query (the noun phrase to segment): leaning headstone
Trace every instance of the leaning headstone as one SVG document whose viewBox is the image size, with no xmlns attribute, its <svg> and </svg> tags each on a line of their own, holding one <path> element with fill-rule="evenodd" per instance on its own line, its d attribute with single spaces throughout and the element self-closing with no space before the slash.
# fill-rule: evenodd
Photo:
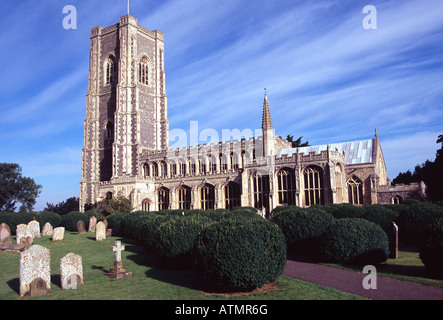
<svg viewBox="0 0 443 320">
<path fill-rule="evenodd" d="M 28 223 L 29 228 L 33 238 L 36 239 L 41 237 L 40 230 L 40 223 L 38 221 L 34 220 Z"/>
<path fill-rule="evenodd" d="M 97 220 L 95 216 L 92 216 L 89 220 L 89 225 L 88 232 L 95 232 L 96 228 Z"/>
<path fill-rule="evenodd" d="M 131 277 L 132 277 L 132 272 L 128 271 L 127 270 L 127 269 L 122 267 L 121 255 L 121 251 L 125 251 L 125 246 L 121 245 L 121 241 L 114 241 L 114 246 L 110 247 L 112 252 L 114 252 L 114 268 L 110 270 L 111 271 L 105 275 L 109 278 L 120 279 Z"/>
<path fill-rule="evenodd" d="M 25 224 L 18 224 L 16 230 L 16 240 L 17 244 L 19 244 L 23 246 L 31 246 L 33 242 L 33 239 L 29 226 Z"/>
<path fill-rule="evenodd" d="M 97 223 L 96 228 L 96 241 L 102 241 L 106 239 L 106 229 L 104 223 L 101 221 Z"/>
<path fill-rule="evenodd" d="M 43 295 L 47 293 L 50 288 L 50 250 L 38 245 L 33 245 L 20 254 L 20 276 L 19 280 L 20 284 L 20 296 L 28 296 L 26 295 L 34 296 Z"/>
<path fill-rule="evenodd" d="M 3 244 L 12 243 L 12 239 L 10 227 L 5 223 L 2 223 L 0 226 L 0 244 Z"/>
<path fill-rule="evenodd" d="M 106 237 L 111 237 L 113 234 L 113 229 L 106 229 Z"/>
<path fill-rule="evenodd" d="M 82 260 L 81 256 L 74 253 L 69 253 L 63 257 L 60 261 L 61 286 L 62 289 L 77 289 L 77 286 L 83 285 L 83 277 Z"/>
<path fill-rule="evenodd" d="M 77 223 L 77 226 L 78 234 L 81 234 L 86 233 L 86 230 L 84 222 L 81 220 L 80 219 Z"/>
<path fill-rule="evenodd" d="M 58 227 L 53 230 L 52 242 L 53 241 L 60 241 L 64 239 L 64 234 L 65 228 L 63 227 Z"/>
<path fill-rule="evenodd" d="M 48 222 L 47 221 L 43 227 L 42 232 L 42 236 L 52 236 L 53 234 L 53 229 L 52 225 Z"/>
</svg>

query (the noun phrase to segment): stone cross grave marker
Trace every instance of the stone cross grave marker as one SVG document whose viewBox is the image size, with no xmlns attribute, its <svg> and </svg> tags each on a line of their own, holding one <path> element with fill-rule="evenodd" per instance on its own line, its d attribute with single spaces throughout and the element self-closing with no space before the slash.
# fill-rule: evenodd
<svg viewBox="0 0 443 320">
<path fill-rule="evenodd" d="M 96 228 L 96 241 L 102 241 L 106 239 L 106 228 L 103 222 L 101 222 L 101 221 L 97 223 Z"/>
<path fill-rule="evenodd" d="M 52 225 L 48 222 L 47 221 L 43 227 L 42 232 L 42 236 L 52 236 L 53 234 L 53 229 Z"/>
<path fill-rule="evenodd" d="M 12 239 L 10 227 L 5 223 L 2 223 L 0 226 L 0 244 L 3 244 L 12 243 Z"/>
<path fill-rule="evenodd" d="M 121 255 L 121 251 L 125 251 L 125 246 L 121 245 L 121 241 L 114 241 L 114 246 L 110 247 L 112 252 L 114 252 L 114 268 L 110 270 L 110 272 L 106 274 L 107 277 L 117 279 L 121 279 L 125 278 L 132 277 L 132 272 L 127 271 L 126 268 L 122 267 Z"/>
<path fill-rule="evenodd" d="M 69 253 L 63 257 L 60 261 L 61 285 L 62 289 L 77 289 L 77 286 L 83 285 L 83 277 L 82 260 L 81 256 L 74 253 Z"/>
<path fill-rule="evenodd" d="M 64 239 L 64 234 L 65 228 L 63 227 L 58 227 L 53 230 L 52 242 L 53 241 L 60 241 Z"/>
<path fill-rule="evenodd" d="M 82 234 L 86 233 L 86 230 L 84 222 L 81 220 L 80 219 L 77 223 L 77 226 L 78 234 Z"/>
<path fill-rule="evenodd" d="M 89 225 L 88 232 L 95 232 L 96 230 L 96 226 L 97 220 L 95 216 L 92 216 L 89 221 Z"/>
<path fill-rule="evenodd" d="M 24 246 L 31 246 L 33 242 L 33 239 L 29 226 L 25 224 L 18 224 L 16 230 L 16 240 L 17 244 Z"/>
<path fill-rule="evenodd" d="M 33 245 L 20 254 L 20 276 L 19 280 L 20 284 L 20 296 L 28 296 L 26 295 L 34 296 L 43 295 L 47 293 L 50 288 L 50 250 L 38 245 Z"/>
<path fill-rule="evenodd" d="M 33 238 L 36 239 L 41 237 L 40 230 L 40 223 L 38 221 L 34 220 L 28 223 L 29 228 Z"/>
</svg>

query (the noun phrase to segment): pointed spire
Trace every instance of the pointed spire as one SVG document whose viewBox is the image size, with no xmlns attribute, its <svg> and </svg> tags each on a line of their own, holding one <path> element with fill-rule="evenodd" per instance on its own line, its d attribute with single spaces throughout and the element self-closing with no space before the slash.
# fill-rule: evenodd
<svg viewBox="0 0 443 320">
<path fill-rule="evenodd" d="M 265 92 L 263 108 L 262 127 L 263 130 L 268 129 L 273 129 L 271 117 L 267 95 L 266 89 L 265 87 Z"/>
</svg>

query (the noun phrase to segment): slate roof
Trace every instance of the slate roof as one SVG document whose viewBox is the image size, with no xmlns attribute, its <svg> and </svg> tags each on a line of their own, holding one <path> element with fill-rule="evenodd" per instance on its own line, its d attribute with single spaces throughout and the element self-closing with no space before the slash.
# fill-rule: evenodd
<svg viewBox="0 0 443 320">
<path fill-rule="evenodd" d="M 329 144 L 330 150 L 337 150 L 341 153 L 345 150 L 346 160 L 346 164 L 354 164 L 373 163 L 373 139 L 369 139 L 367 140 L 353 141 L 349 142 L 335 143 Z M 307 156 L 311 152 L 319 153 L 327 150 L 328 144 L 324 144 L 326 145 L 322 145 L 303 147 L 298 148 L 282 149 L 278 156 L 280 157 L 284 154 L 291 156 L 299 150 L 299 153 L 303 153 Z"/>
</svg>

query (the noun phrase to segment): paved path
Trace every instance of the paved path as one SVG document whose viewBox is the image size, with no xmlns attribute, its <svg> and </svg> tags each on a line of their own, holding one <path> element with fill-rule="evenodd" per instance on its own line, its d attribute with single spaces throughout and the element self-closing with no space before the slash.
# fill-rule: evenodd
<svg viewBox="0 0 443 320">
<path fill-rule="evenodd" d="M 337 290 L 375 300 L 443 300 L 443 288 L 432 287 L 405 281 L 378 276 L 377 279 L 377 289 L 363 289 L 363 280 L 368 274 L 321 265 L 311 263 L 288 260 L 284 271 L 284 275 L 312 283 L 337 289 Z"/>
</svg>

